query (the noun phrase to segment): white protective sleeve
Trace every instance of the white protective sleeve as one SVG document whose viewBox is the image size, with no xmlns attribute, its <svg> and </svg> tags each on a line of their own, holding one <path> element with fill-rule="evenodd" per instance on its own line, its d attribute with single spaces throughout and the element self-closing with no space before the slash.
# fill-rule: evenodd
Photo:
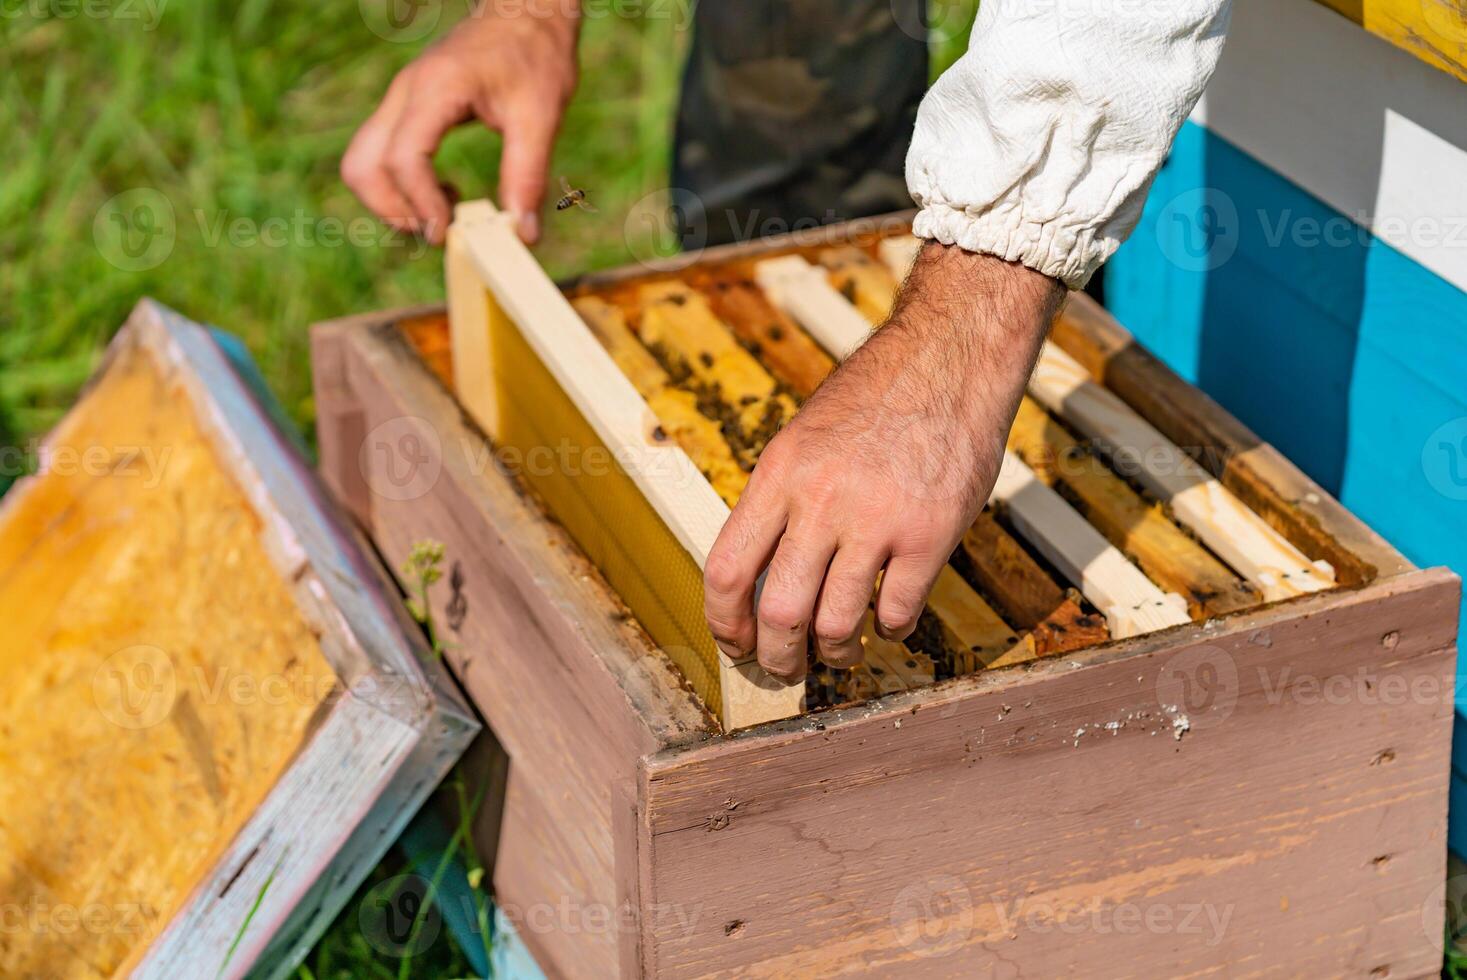
<svg viewBox="0 0 1467 980">
<path fill-rule="evenodd" d="M 1230 0 L 982 0 L 967 53 L 938 79 L 921 104 L 905 167 L 909 190 L 921 209 L 913 229 L 918 236 L 1021 263 L 1078 289 L 1133 230 L 1155 173 L 1215 68 L 1227 29 Z"/>
</svg>

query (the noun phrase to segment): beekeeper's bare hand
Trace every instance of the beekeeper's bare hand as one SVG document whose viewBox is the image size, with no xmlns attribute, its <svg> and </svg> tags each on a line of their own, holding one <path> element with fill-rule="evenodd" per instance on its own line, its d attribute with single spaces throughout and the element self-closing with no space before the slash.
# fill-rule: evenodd
<svg viewBox="0 0 1467 980">
<path fill-rule="evenodd" d="M 705 567 L 705 615 L 719 648 L 735 659 L 755 653 L 764 670 L 791 681 L 804 676 L 811 635 L 821 661 L 848 668 L 861 661 L 860 631 L 880 572 L 876 632 L 891 641 L 911 634 L 937 575 L 985 502 L 997 476 L 1007 434 L 1045 334 L 1064 291 L 1058 282 L 1023 266 L 930 243 L 921 254 L 889 322 L 841 365 L 763 452 L 745 490 L 711 551 Z M 767 575 L 755 609 L 755 582 L 767 566 Z"/>
<path fill-rule="evenodd" d="M 434 171 L 433 158 L 447 131 L 474 118 L 504 135 L 498 198 L 501 207 L 518 216 L 519 235 L 528 243 L 539 239 L 539 210 L 545 195 L 550 154 L 560 121 L 577 82 L 576 47 L 579 25 L 578 5 L 560 0 L 484 0 L 468 18 L 401 71 L 392 81 L 380 105 L 354 136 L 341 162 L 341 177 L 366 206 L 391 225 L 441 245 L 451 218 L 451 204 Z"/>
</svg>

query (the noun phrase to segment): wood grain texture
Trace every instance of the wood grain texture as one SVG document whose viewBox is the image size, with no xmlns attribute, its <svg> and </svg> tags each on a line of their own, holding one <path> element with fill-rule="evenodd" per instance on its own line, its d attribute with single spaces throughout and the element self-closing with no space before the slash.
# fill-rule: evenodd
<svg viewBox="0 0 1467 980">
<path fill-rule="evenodd" d="M 449 344 L 455 388 L 461 393 L 461 400 L 469 412 L 487 432 L 498 431 L 499 404 L 494 395 L 494 352 L 491 340 L 490 319 L 504 315 L 490 300 L 484 288 L 465 227 L 449 226 L 445 250 L 445 290 L 448 298 L 450 330 Z M 470 204 L 464 214 L 475 215 L 482 221 L 492 221 L 495 215 L 473 210 Z"/>
<path fill-rule="evenodd" d="M 1036 655 L 1043 655 L 1086 647 L 1105 642 L 1110 636 L 1102 618 L 1083 612 L 1078 603 L 1066 594 L 989 512 L 983 512 L 965 534 L 959 546 L 967 559 L 967 567 L 979 588 L 997 604 L 1005 618 L 1018 629 L 1032 631 Z"/>
<path fill-rule="evenodd" d="M 1165 593 L 1141 573 L 1120 551 L 1108 542 L 1055 492 L 1038 479 L 1014 453 L 1006 451 L 990 500 L 1002 505 L 1012 525 L 1105 616 L 1111 637 L 1122 638 L 1169 628 L 1189 621 L 1185 601 L 1174 593 Z"/>
<path fill-rule="evenodd" d="M 476 275 L 464 282 L 451 277 L 450 320 L 454 334 L 463 333 L 471 345 L 454 340 L 454 369 L 463 404 L 489 434 L 495 432 L 494 418 L 476 408 L 480 388 L 493 391 L 485 373 L 494 354 L 475 342 L 488 318 L 456 318 L 458 293 L 490 291 L 495 301 L 584 415 L 604 444 L 614 453 L 688 553 L 701 568 L 729 511 L 678 446 L 650 443 L 643 437 L 650 411 L 633 386 L 589 332 L 568 301 L 518 239 L 509 216 L 497 211 L 486 200 L 459 204 L 453 226 Z"/>
<path fill-rule="evenodd" d="M 1195 620 L 1250 607 L 1262 601 L 1260 594 L 1180 530 L 1156 506 L 1147 502 L 1092 454 L 1026 395 L 1022 400 L 1006 443 L 1046 484 L 1063 486 L 1086 518 L 1161 587 L 1184 597 Z"/>
<path fill-rule="evenodd" d="M 1194 973 L 1329 975 L 1386 966 L 1395 977 L 1432 971 L 1436 954 L 1420 949 L 1423 899 L 1441 877 L 1450 697 L 1404 705 L 1317 696 L 1300 679 L 1360 678 L 1368 691 L 1387 687 L 1382 671 L 1449 689 L 1457 584 L 1447 572 L 1407 573 L 1360 590 L 1326 593 L 1006 669 L 956 679 L 853 707 L 761 726 L 730 737 L 685 731 L 660 750 L 623 737 L 596 705 L 631 700 L 636 716 L 647 710 L 613 671 L 618 692 L 607 696 L 596 662 L 636 663 L 638 630 L 623 620 L 614 631 L 616 602 L 552 523 L 509 490 L 519 509 L 478 513 L 508 482 L 491 464 L 444 467 L 468 491 L 448 491 L 441 475 L 428 498 L 384 517 L 404 539 L 419 522 L 454 528 L 501 571 L 487 587 L 467 574 L 470 616 L 494 602 L 503 610 L 469 645 L 469 678 L 508 645 L 507 676 L 469 684 L 497 729 L 499 714 L 530 743 L 512 762 L 498 883 L 520 913 L 531 947 L 553 975 L 686 976 L 1072 974 L 1100 962 L 1126 964 L 1136 976 Z M 441 386 L 385 331 L 344 344 L 354 398 L 391 417 L 423 417 L 453 447 L 461 430 L 482 446 Z M 565 895 L 575 907 L 599 908 L 606 895 L 640 910 L 633 936 L 607 937 L 535 912 Z M 1210 903 L 1227 918 L 1219 943 L 1209 946 L 1195 907 Z M 628 781 L 621 748 L 583 750 L 577 739 L 654 753 Z M 357 385 L 357 349 L 366 344 L 382 384 Z M 569 711 L 568 735 L 537 755 L 534 740 Z M 691 702 L 664 661 L 650 689 Z M 1148 913 L 1170 917 L 1167 929 L 1135 928 Z M 1237 685 L 1210 670 L 1231 661 Z M 535 672 L 549 670 L 556 683 L 541 687 Z M 588 622 L 602 642 L 584 642 Z M 528 618 L 540 634 L 521 638 Z"/>
<path fill-rule="evenodd" d="M 1317 0 L 1322 4 L 1345 16 L 1375 35 L 1462 81 L 1467 81 L 1467 10 L 1459 0 Z"/>
<path fill-rule="evenodd" d="M 769 300 L 791 317 L 835 359 L 842 360 L 863 343 L 871 333 L 872 325 L 847 299 L 830 284 L 824 272 L 799 255 L 786 255 L 757 262 L 754 266 L 754 278 Z"/>
<path fill-rule="evenodd" d="M 737 662 L 718 652 L 691 598 L 692 586 L 729 514 L 729 507 L 678 444 L 657 437 L 657 417 L 516 235 L 511 217 L 483 199 L 457 205 L 453 228 L 473 275 L 450 275 L 450 330 L 469 339 L 466 347 L 454 340 L 455 385 L 473 384 L 476 392 L 464 404 L 490 437 L 522 452 L 555 451 L 545 440 L 560 439 L 577 453 L 604 450 L 613 463 L 594 478 L 588 469 L 552 464 L 535 486 L 609 576 L 621 586 L 652 632 L 683 656 L 683 667 L 730 730 L 798 713 L 802 689 L 761 671 L 752 655 Z M 496 402 L 492 412 L 477 411 L 480 388 Z M 459 354 L 477 359 L 472 367 L 459 365 Z M 676 591 L 682 598 L 672 607 L 663 598 Z M 729 338 L 733 351 L 752 359 Z M 504 405 L 517 397 L 521 402 L 508 411 Z M 475 298 L 462 300 L 465 289 Z"/>
<path fill-rule="evenodd" d="M 554 910 L 567 905 L 594 917 L 628 899 L 625 856 L 618 856 L 613 834 L 615 786 L 627 784 L 638 757 L 663 746 L 709 737 L 717 726 L 569 538 L 524 497 L 495 461 L 491 447 L 396 331 L 393 313 L 319 325 L 311 332 L 314 349 L 337 345 L 348 383 L 333 390 L 332 414 L 363 413 L 363 432 L 393 421 L 390 433 L 410 434 L 440 448 L 438 473 L 424 496 L 401 501 L 375 495 L 367 530 L 394 566 L 420 537 L 445 541 L 452 585 L 433 596 L 433 614 L 448 627 L 448 664 L 487 719 L 511 760 L 494 879 L 496 894 L 547 972 L 570 977 L 603 977 L 637 938 L 626 930 L 577 928 L 556 918 Z M 391 465 L 395 460 L 363 446 L 332 446 L 329 456 Z"/>
<path fill-rule="evenodd" d="M 1091 377 L 1107 387 L 1177 445 L 1197 453 L 1203 466 L 1310 558 L 1328 561 L 1341 585 L 1358 585 L 1414 567 L 1396 550 L 1278 452 L 1199 390 L 1188 384 L 1142 347 L 1110 314 L 1084 294 L 1072 293 L 1053 330 L 1052 341 L 1085 366 Z"/>
<path fill-rule="evenodd" d="M 1082 364 L 1051 343 L 1046 342 L 1028 386 L 1033 397 L 1074 426 L 1106 454 L 1117 469 L 1129 475 L 1168 506 L 1178 521 L 1187 527 L 1271 601 L 1330 588 L 1335 584 L 1333 569 L 1323 562 L 1313 563 L 1286 538 L 1255 513 L 1179 447 L 1116 396 L 1093 379 Z"/>
<path fill-rule="evenodd" d="M 773 374 L 800 398 L 808 398 L 834 368 L 834 361 L 782 311 L 770 303 L 747 275 L 736 268 L 724 268 L 713 270 L 691 270 L 688 283 L 704 295 L 715 313 L 745 345 L 754 350 Z"/>
<path fill-rule="evenodd" d="M 889 698 L 876 708 L 829 712 L 818 730 L 791 722 L 734 743 L 662 753 L 646 762 L 641 787 L 642 900 L 665 910 L 697 910 L 697 918 L 644 924 L 643 953 L 647 975 L 730 977 L 829 975 L 942 977 L 1071 975 L 1098 970 L 1128 978 L 1222 972 L 1232 976 L 1430 975 L 1439 967 L 1436 911 L 1422 903 L 1442 881 L 1457 579 L 1431 570 L 1350 592 L 1319 595 L 1236 615 L 1208 636 L 1151 636 Z M 1209 666 L 1221 670 L 1224 686 L 1187 692 Z M 1418 692 L 1383 708 L 1376 695 L 1414 685 Z M 1323 698 L 1310 683 L 1336 683 L 1347 693 Z"/>
</svg>

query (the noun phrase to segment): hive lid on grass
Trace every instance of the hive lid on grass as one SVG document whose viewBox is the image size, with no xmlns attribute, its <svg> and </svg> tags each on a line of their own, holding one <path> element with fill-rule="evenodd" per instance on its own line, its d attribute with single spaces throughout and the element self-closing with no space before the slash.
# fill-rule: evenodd
<svg viewBox="0 0 1467 980">
<path fill-rule="evenodd" d="M 293 967 L 461 752 L 477 727 L 381 570 L 335 513 L 311 472 L 207 330 L 146 299 L 136 308 L 78 403 L 42 444 L 36 474 L 17 484 L 0 504 L 0 809 L 0 903 L 26 911 L 21 928 L 0 930 L 0 976 L 195 976 L 280 975 Z"/>
</svg>

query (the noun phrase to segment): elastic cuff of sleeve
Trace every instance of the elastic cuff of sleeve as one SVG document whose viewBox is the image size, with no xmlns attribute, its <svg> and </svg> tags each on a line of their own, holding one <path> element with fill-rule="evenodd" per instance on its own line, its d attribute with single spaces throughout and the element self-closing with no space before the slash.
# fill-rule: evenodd
<svg viewBox="0 0 1467 980">
<path fill-rule="evenodd" d="M 984 210 L 967 211 L 938 203 L 927 204 L 917 215 L 913 227 L 914 234 L 973 252 L 993 255 L 1025 266 L 1062 282 L 1071 289 L 1081 289 L 1119 243 L 1097 236 L 1089 228 L 1078 229 L 1056 222 L 1028 222 L 1018 207 L 1001 202 Z"/>
</svg>

